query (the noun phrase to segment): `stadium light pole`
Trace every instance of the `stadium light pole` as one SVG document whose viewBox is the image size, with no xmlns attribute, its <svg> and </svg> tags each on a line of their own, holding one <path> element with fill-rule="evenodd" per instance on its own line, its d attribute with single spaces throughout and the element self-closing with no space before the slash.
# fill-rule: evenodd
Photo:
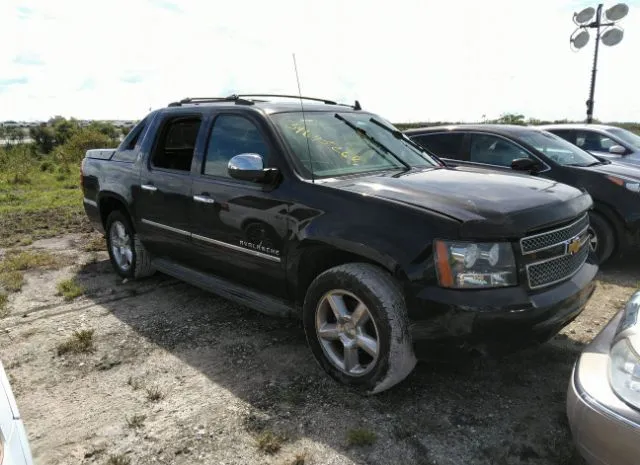
<svg viewBox="0 0 640 465">
<path fill-rule="evenodd" d="M 621 42 L 624 35 L 624 30 L 616 24 L 628 14 L 629 8 L 625 3 L 619 3 L 603 12 L 603 4 L 599 4 L 596 9 L 589 7 L 573 15 L 573 21 L 578 27 L 572 34 L 570 38 L 570 46 L 574 51 L 578 51 L 587 45 L 590 37 L 588 29 L 596 29 L 596 35 L 589 97 L 586 103 L 587 107 L 587 123 L 593 123 L 594 98 L 599 48 L 600 41 L 607 46 L 614 46 Z M 601 33 L 602 28 L 606 29 Z"/>
</svg>

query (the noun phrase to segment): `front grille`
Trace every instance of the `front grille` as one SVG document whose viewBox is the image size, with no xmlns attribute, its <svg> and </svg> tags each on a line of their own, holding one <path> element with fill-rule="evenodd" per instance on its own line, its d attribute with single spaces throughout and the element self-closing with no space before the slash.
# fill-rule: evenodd
<svg viewBox="0 0 640 465">
<path fill-rule="evenodd" d="M 588 256 L 590 248 L 587 240 L 576 254 L 572 255 L 565 255 L 544 261 L 527 265 L 527 271 L 530 288 L 534 289 L 543 287 L 554 284 L 569 278 L 575 274 L 585 262 Z"/>
<path fill-rule="evenodd" d="M 570 278 L 580 269 L 587 259 L 590 251 L 589 241 L 590 237 L 588 230 L 589 226 L 588 214 L 586 213 L 569 224 L 552 230 L 525 237 L 520 240 L 521 250 L 524 259 L 527 278 L 530 289 L 537 289 L 555 284 Z"/>
<path fill-rule="evenodd" d="M 549 231 L 523 238 L 520 242 L 523 255 L 526 255 L 550 248 L 562 243 L 582 234 L 589 226 L 588 214 L 584 214 L 581 218 L 566 226 Z"/>
</svg>

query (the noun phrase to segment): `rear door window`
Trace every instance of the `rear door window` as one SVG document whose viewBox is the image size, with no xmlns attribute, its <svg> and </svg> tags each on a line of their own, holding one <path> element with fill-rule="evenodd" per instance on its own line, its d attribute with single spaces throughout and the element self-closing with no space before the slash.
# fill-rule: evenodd
<svg viewBox="0 0 640 465">
<path fill-rule="evenodd" d="M 464 138 L 464 133 L 454 132 L 448 133 L 441 133 L 425 134 L 414 137 L 414 140 L 431 152 L 440 157 L 460 160 L 462 159 L 461 150 Z"/>
<path fill-rule="evenodd" d="M 549 131 L 558 136 L 573 144 L 576 144 L 576 131 L 574 130 L 557 130 L 553 129 L 555 130 Z"/>
<path fill-rule="evenodd" d="M 199 116 L 177 117 L 167 121 L 161 131 L 159 139 L 151 158 L 151 165 L 156 168 L 180 171 L 190 171 L 195 149 L 197 137 L 200 128 L 201 120 Z"/>
</svg>

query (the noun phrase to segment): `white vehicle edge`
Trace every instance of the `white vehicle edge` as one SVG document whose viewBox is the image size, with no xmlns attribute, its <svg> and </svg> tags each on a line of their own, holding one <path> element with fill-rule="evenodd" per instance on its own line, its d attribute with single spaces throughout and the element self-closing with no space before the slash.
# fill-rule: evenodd
<svg viewBox="0 0 640 465">
<path fill-rule="evenodd" d="M 26 431 L 18 410 L 17 404 L 2 363 L 0 360 L 0 465 L 33 465 L 33 460 Z"/>
</svg>

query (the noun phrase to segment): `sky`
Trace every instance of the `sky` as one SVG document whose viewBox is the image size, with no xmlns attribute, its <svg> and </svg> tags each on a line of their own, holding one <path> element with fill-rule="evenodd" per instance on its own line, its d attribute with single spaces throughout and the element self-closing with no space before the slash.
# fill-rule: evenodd
<svg viewBox="0 0 640 465">
<path fill-rule="evenodd" d="M 597 2 L 580 0 L 459 0 L 455 2 L 428 0 L 324 0 L 320 1 L 288 0 L 0 0 L 0 120 L 45 120 L 55 115 L 85 119 L 140 119 L 149 111 L 185 97 L 224 96 L 233 93 L 298 93 L 292 55 L 296 55 L 302 94 L 351 103 L 357 99 L 364 108 L 394 122 L 429 121 L 479 121 L 508 112 L 543 119 L 584 119 L 593 57 L 594 33 L 587 47 L 577 52 L 570 50 L 569 37 L 576 27 L 572 21 L 573 13 Z M 619 23 L 625 30 L 625 39 L 615 47 L 600 46 L 594 117 L 604 121 L 640 121 L 640 94 L 638 87 L 640 44 L 640 0 L 628 0 L 630 14 Z"/>
</svg>

